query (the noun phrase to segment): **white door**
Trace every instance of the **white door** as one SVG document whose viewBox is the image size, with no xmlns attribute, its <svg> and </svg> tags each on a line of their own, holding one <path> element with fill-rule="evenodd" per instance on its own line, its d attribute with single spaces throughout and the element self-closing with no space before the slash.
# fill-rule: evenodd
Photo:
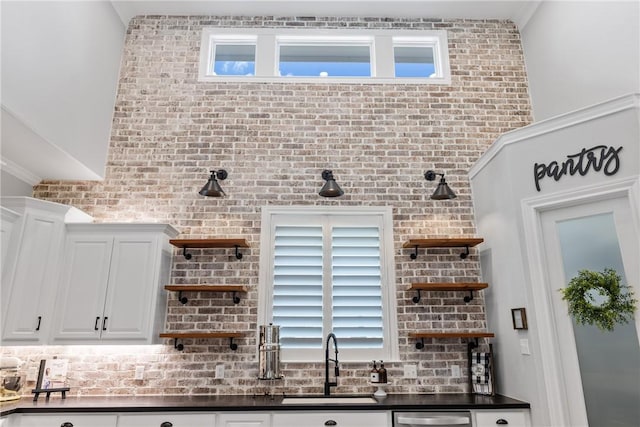
<svg viewBox="0 0 640 427">
<path fill-rule="evenodd" d="M 613 332 L 602 332 L 596 326 L 576 324 L 568 314 L 568 308 L 559 291 L 582 269 L 600 271 L 606 268 L 613 268 L 623 278 L 623 284 L 629 284 L 636 296 L 640 296 L 640 243 L 637 226 L 628 198 L 619 197 L 607 200 L 589 201 L 574 206 L 551 209 L 540 213 L 544 255 L 543 263 L 547 265 L 546 292 L 549 297 L 550 311 L 556 336 L 546 338 L 555 340 L 562 383 L 566 421 L 572 426 L 608 427 L 619 426 L 637 426 L 640 419 L 640 349 L 638 336 L 640 315 L 627 324 L 617 325 Z"/>
<path fill-rule="evenodd" d="M 152 310 L 154 309 L 155 295 L 157 291 L 159 252 L 158 248 L 159 242 L 156 234 L 141 234 L 131 233 L 124 236 L 116 236 L 114 240 L 104 312 L 104 324 L 101 337 L 109 340 L 147 339 L 150 335 L 153 322 Z"/>
<path fill-rule="evenodd" d="M 93 340 L 99 340 L 102 330 L 106 325 L 103 315 L 107 282 L 108 282 L 110 261 L 113 244 L 113 237 L 105 234 L 90 235 L 70 233 L 67 238 L 63 275 L 56 305 L 55 326 L 53 337 L 54 342 Z"/>
</svg>

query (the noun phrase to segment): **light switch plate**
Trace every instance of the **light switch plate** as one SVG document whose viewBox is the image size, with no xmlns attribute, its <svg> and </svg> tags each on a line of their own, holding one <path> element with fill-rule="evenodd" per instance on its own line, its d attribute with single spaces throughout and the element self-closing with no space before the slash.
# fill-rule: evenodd
<svg viewBox="0 0 640 427">
<path fill-rule="evenodd" d="M 404 377 L 407 378 L 417 378 L 417 365 L 413 364 L 407 364 L 409 365 L 404 365 Z"/>
<path fill-rule="evenodd" d="M 144 366 L 142 365 L 138 365 L 137 367 L 136 365 L 134 379 L 137 380 L 143 380 L 144 378 Z"/>
<path fill-rule="evenodd" d="M 216 366 L 215 374 L 215 378 L 218 379 L 222 379 L 224 378 L 225 370 L 225 365 L 221 364 Z"/>
<path fill-rule="evenodd" d="M 461 375 L 460 366 L 458 365 L 451 365 L 451 377 L 455 378 L 459 378 Z"/>
<path fill-rule="evenodd" d="M 522 338 L 524 339 L 520 339 L 520 346 L 521 354 L 526 355 L 531 355 L 530 349 L 529 346 L 529 340 L 526 338 Z"/>
</svg>

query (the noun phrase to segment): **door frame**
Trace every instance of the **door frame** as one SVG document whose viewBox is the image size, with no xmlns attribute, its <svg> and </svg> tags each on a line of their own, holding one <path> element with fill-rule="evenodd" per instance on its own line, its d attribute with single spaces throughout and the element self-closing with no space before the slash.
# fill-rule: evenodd
<svg viewBox="0 0 640 427">
<path fill-rule="evenodd" d="M 537 330 L 540 353 L 540 364 L 543 368 L 542 376 L 545 389 L 541 394 L 546 395 L 549 418 L 558 426 L 571 426 L 569 394 L 560 352 L 561 341 L 557 332 L 556 321 L 552 303 L 551 286 L 549 280 L 542 226 L 542 214 L 548 211 L 576 206 L 594 202 L 619 198 L 627 198 L 631 212 L 632 224 L 635 228 L 636 236 L 640 231 L 640 177 L 634 176 L 597 185 L 587 186 L 555 193 L 550 195 L 523 199 L 521 205 L 524 241 L 524 265 L 526 284 L 532 298 L 534 315 Z M 640 314 L 635 318 L 637 331 L 640 335 Z M 640 292 L 637 285 L 634 290 L 637 296 Z"/>
</svg>

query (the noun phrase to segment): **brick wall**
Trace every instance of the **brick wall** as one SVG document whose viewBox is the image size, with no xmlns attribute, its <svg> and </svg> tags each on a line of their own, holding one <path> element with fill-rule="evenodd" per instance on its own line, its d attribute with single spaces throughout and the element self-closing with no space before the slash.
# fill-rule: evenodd
<svg viewBox="0 0 640 427">
<path fill-rule="evenodd" d="M 412 262 L 401 244 L 409 238 L 476 235 L 467 171 L 498 135 L 531 122 L 531 111 L 519 34 L 512 22 L 417 19 L 226 17 L 139 17 L 131 20 L 124 51 L 105 181 L 99 182 L 44 181 L 34 189 L 35 197 L 77 206 L 101 222 L 126 221 L 168 222 L 180 230 L 183 237 L 245 237 L 252 246 L 241 261 L 229 260 L 230 252 L 223 250 L 194 251 L 194 259 L 186 264 L 178 254 L 174 259 L 173 283 L 246 284 L 250 292 L 235 306 L 228 295 L 195 294 L 185 307 L 170 294 L 167 329 L 195 330 L 210 325 L 256 331 L 260 218 L 261 208 L 268 205 L 363 206 L 391 205 L 394 209 L 394 231 L 401 362 L 387 363 L 392 392 L 467 392 L 466 378 L 451 378 L 450 365 L 457 364 L 465 371 L 466 344 L 459 340 L 427 341 L 424 350 L 416 350 L 406 333 L 416 330 L 443 329 L 484 329 L 485 321 L 482 295 L 465 305 L 460 294 L 451 292 L 429 293 L 416 305 L 406 287 L 416 281 L 474 281 L 480 275 L 476 251 L 464 262 L 453 250 L 434 250 Z M 386 29 L 447 29 L 452 77 L 451 85 L 374 84 L 228 83 L 199 83 L 197 79 L 201 30 L 204 26 L 357 28 Z M 233 353 L 225 340 L 188 342 L 184 352 L 176 352 L 169 341 L 164 346 L 7 348 L 5 352 L 27 360 L 26 366 L 36 366 L 38 359 L 55 355 L 71 359 L 71 388 L 81 394 L 219 394 L 264 392 L 271 386 L 258 381 L 255 336 L 238 340 L 239 349 Z M 285 378 L 274 391 L 321 393 L 323 380 L 323 356 L 319 351 L 317 364 L 283 364 Z M 344 363 L 337 393 L 370 393 L 366 363 Z M 423 173 L 429 168 L 444 172 L 458 199 L 436 202 L 429 198 L 437 183 L 424 181 Z M 221 183 L 228 198 L 201 198 L 197 193 L 214 167 L 227 169 L 230 177 Z M 322 169 L 331 169 L 346 195 L 334 200 L 319 197 Z M 419 379 L 402 379 L 402 367 L 406 363 L 417 363 Z M 134 367 L 142 363 L 147 369 L 145 381 L 133 381 Z M 226 379 L 214 379 L 215 365 L 226 366 Z"/>
</svg>

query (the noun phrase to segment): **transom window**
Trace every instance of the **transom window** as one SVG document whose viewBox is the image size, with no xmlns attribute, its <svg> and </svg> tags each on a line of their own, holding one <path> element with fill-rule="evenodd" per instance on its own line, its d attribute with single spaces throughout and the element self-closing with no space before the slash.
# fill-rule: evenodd
<svg viewBox="0 0 640 427">
<path fill-rule="evenodd" d="M 382 208 L 369 211 L 332 208 L 331 212 L 315 208 L 264 208 L 261 249 L 261 272 L 259 320 L 261 324 L 273 323 L 280 326 L 281 360 L 321 360 L 325 337 L 331 331 L 337 336 L 341 360 L 397 359 L 397 342 L 395 312 L 395 294 L 390 209 Z"/>
<path fill-rule="evenodd" d="M 435 31 L 399 31 L 387 30 L 367 31 L 363 30 L 259 29 L 216 29 L 203 29 L 199 81 L 241 80 L 262 81 L 307 81 L 330 80 L 336 82 L 367 82 L 450 83 L 446 32 L 441 30 Z"/>
</svg>

